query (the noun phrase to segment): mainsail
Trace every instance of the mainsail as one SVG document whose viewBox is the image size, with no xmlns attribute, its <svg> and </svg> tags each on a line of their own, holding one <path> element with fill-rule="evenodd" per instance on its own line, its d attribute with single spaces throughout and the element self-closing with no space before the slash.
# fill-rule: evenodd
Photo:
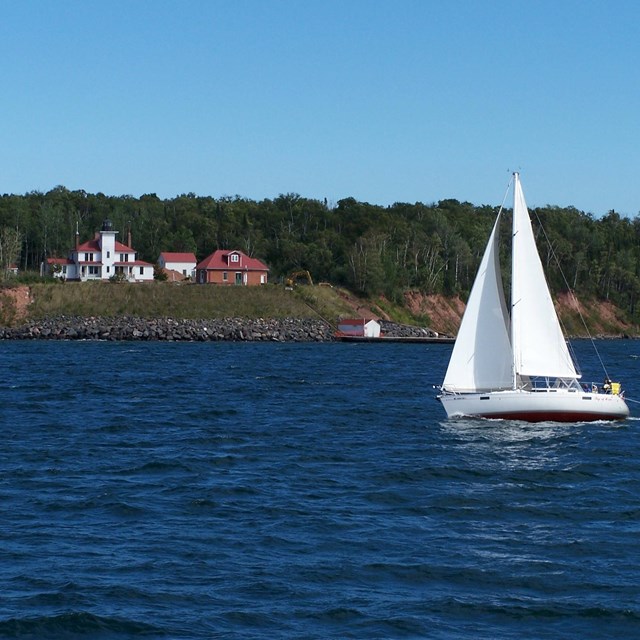
<svg viewBox="0 0 640 640">
<path fill-rule="evenodd" d="M 514 369 L 517 376 L 532 377 L 541 376 L 551 378 L 575 378 L 579 377 L 576 371 L 560 326 L 536 246 L 528 211 L 520 183 L 519 175 L 514 173 L 514 191 L 511 316 L 511 332 L 514 360 Z"/>
</svg>

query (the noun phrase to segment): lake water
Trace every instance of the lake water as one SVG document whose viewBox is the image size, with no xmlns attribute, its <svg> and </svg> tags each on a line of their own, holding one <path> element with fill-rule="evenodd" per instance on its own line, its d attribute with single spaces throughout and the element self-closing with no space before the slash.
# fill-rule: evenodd
<svg viewBox="0 0 640 640">
<path fill-rule="evenodd" d="M 505 421 L 447 420 L 431 386 L 442 381 L 451 345 L 411 345 L 46 342 L 0 342 L 2 378 L 0 384 L 0 638 L 175 639 L 242 638 L 431 638 L 435 639 L 640 638 L 640 424 L 635 417 L 616 424 L 525 424 Z M 640 341 L 613 341 L 597 343 L 612 378 L 623 381 L 633 414 L 640 415 Z M 584 372 L 599 381 L 604 377 L 586 341 L 575 343 Z"/>
</svg>

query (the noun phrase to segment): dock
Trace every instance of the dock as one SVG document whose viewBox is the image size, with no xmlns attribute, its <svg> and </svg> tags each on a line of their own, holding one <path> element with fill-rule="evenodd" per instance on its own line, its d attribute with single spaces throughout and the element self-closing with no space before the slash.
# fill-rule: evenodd
<svg viewBox="0 0 640 640">
<path fill-rule="evenodd" d="M 397 336 L 388 336 L 372 337 L 348 335 L 336 335 L 334 339 L 344 342 L 369 343 L 409 343 L 436 344 L 440 343 L 445 344 L 451 344 L 455 342 L 455 338 L 451 337 L 435 336 L 407 336 L 403 337 Z"/>
</svg>

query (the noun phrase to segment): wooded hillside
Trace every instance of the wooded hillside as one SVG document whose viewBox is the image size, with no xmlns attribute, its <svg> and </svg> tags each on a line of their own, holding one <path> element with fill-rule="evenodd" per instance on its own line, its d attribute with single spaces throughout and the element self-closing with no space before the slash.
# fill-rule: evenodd
<svg viewBox="0 0 640 640">
<path fill-rule="evenodd" d="M 309 270 L 316 281 L 326 281 L 346 286 L 363 296 L 382 295 L 400 302 L 404 291 L 413 290 L 428 294 L 458 295 L 466 299 L 497 211 L 496 207 L 480 206 L 448 199 L 435 203 L 397 203 L 387 208 L 346 198 L 334 205 L 289 193 L 257 202 L 239 196 L 218 198 L 188 194 L 164 200 L 151 193 L 138 198 L 70 191 L 60 186 L 46 193 L 34 192 L 23 195 L 0 196 L 0 267 L 16 262 L 21 270 L 37 270 L 45 257 L 66 256 L 73 244 L 77 225 L 81 240 L 91 239 L 106 218 L 111 220 L 125 243 L 129 229 L 140 258 L 155 263 L 161 251 L 193 251 L 200 260 L 217 248 L 237 248 L 268 263 L 272 282 L 299 268 Z M 531 210 L 542 256 L 554 294 L 572 287 L 581 298 L 609 300 L 626 311 L 637 322 L 637 301 L 640 294 L 640 218 L 623 218 L 613 211 L 600 219 L 576 209 L 549 206 Z M 507 226 L 502 248 L 506 255 Z M 541 222 L 549 242 L 542 237 Z"/>
</svg>

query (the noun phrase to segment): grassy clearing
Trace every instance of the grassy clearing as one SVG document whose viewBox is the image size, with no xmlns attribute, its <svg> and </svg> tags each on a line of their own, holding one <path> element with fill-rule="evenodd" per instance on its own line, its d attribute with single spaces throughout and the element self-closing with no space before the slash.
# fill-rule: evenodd
<svg viewBox="0 0 640 640">
<path fill-rule="evenodd" d="M 286 291 L 283 286 L 273 285 L 258 287 L 224 287 L 156 282 L 145 284 L 87 282 L 82 283 L 48 284 L 35 284 L 31 286 L 32 303 L 29 308 L 29 318 L 36 319 L 63 315 L 76 316 L 119 316 L 128 315 L 141 317 L 204 318 L 239 317 L 257 318 L 314 317 L 321 316 L 334 323 L 340 315 L 348 314 L 346 306 L 330 288 L 318 287 L 299 287 L 294 291 Z"/>
<path fill-rule="evenodd" d="M 422 327 L 430 327 L 430 318 L 426 315 L 415 315 L 407 308 L 392 302 L 384 298 L 378 298 L 376 301 L 376 306 L 390 316 L 396 322 L 408 325 L 412 325 Z"/>
<path fill-rule="evenodd" d="M 314 315 L 321 317 L 330 323 L 337 326 L 337 321 L 341 318 L 354 316 L 354 311 L 353 306 L 347 302 L 344 295 L 341 295 L 341 290 L 335 288 L 315 286 L 311 287 L 307 286 L 299 286 L 292 292 L 287 293 L 293 294 L 298 300 L 314 311 Z"/>
<path fill-rule="evenodd" d="M 7 289 L 0 289 L 0 324 L 4 326 L 11 326 L 16 323 L 18 318 L 17 307 L 15 299 Z"/>
<path fill-rule="evenodd" d="M 38 282 L 29 285 L 30 297 L 25 286 L 21 293 L 14 287 L 0 288 L 0 326 L 11 326 L 29 319 L 38 320 L 49 317 L 64 316 L 102 317 L 135 316 L 145 318 L 164 317 L 192 319 L 240 317 L 249 318 L 322 318 L 334 327 L 340 318 L 358 316 L 358 310 L 369 308 L 378 314 L 382 310 L 397 322 L 422 326 L 430 326 L 427 316 L 414 316 L 405 308 L 383 299 L 372 301 L 356 298 L 348 291 L 338 288 L 300 285 L 291 291 L 280 285 L 270 285 L 259 287 L 246 287 L 182 284 L 159 282 L 140 284 L 97 282 L 75 283 Z M 606 334 L 613 335 L 627 334 L 638 335 L 638 326 L 625 324 L 625 315 L 618 310 L 604 309 L 595 300 L 585 304 L 585 320 L 592 335 Z M 559 311 L 567 335 L 580 336 L 586 333 L 578 314 L 565 306 Z"/>
</svg>

